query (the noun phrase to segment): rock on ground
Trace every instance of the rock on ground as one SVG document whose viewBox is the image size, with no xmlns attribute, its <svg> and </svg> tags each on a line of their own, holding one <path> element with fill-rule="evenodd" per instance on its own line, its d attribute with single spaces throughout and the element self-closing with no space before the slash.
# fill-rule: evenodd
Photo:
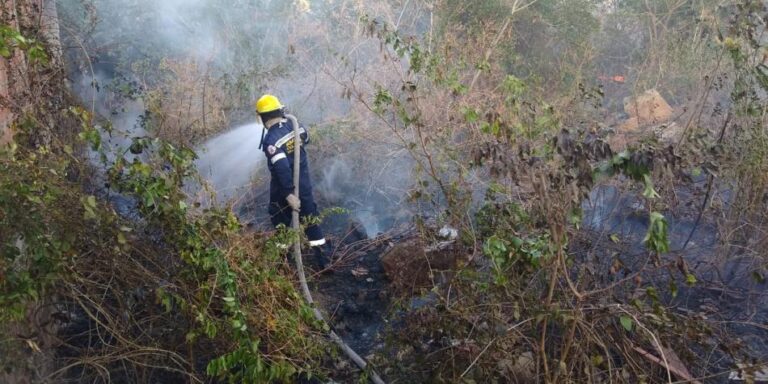
<svg viewBox="0 0 768 384">
<path fill-rule="evenodd" d="M 434 247 L 428 248 L 420 238 L 410 238 L 396 244 L 380 258 L 386 275 L 390 279 L 393 293 L 408 295 L 416 293 L 419 289 L 432 287 L 435 283 L 439 283 L 444 274 L 451 271 L 455 266 L 457 259 L 457 255 L 453 247 Z"/>
<path fill-rule="evenodd" d="M 666 122 L 672 117 L 673 111 L 671 107 L 656 89 L 651 89 L 634 98 L 626 98 L 624 101 L 624 109 L 630 118 L 619 127 L 623 131 L 632 131 L 644 126 L 659 124 Z"/>
<path fill-rule="evenodd" d="M 624 109 L 629 118 L 618 126 L 616 134 L 609 139 L 609 143 L 614 150 L 621 150 L 650 134 L 654 135 L 664 142 L 672 142 L 679 138 L 682 132 L 682 127 L 672 121 L 674 110 L 656 89 L 651 89 L 634 98 L 625 98 L 624 103 Z"/>
</svg>

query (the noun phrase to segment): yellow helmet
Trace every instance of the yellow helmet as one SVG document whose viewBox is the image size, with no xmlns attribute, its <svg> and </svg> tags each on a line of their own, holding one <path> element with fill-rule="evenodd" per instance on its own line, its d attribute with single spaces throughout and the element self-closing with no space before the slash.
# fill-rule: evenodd
<svg viewBox="0 0 768 384">
<path fill-rule="evenodd" d="M 280 109 L 284 107 L 280 102 L 278 98 L 274 96 L 269 94 L 264 94 L 256 103 L 256 109 L 257 113 L 261 114 L 271 112 Z"/>
</svg>

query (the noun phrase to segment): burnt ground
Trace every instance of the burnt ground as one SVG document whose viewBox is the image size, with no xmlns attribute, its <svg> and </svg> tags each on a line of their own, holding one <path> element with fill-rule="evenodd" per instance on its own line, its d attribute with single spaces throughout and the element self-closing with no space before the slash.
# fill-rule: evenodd
<svg viewBox="0 0 768 384">
<path fill-rule="evenodd" d="M 704 186 L 677 189 L 681 204 L 664 214 L 667 220 L 670 251 L 660 257 L 659 264 L 670 266 L 642 274 L 644 280 L 662 288 L 675 281 L 679 291 L 675 296 L 665 292 L 661 299 L 674 312 L 682 316 L 704 319 L 714 327 L 714 332 L 725 339 L 729 346 L 705 350 L 698 348 L 691 351 L 698 356 L 697 367 L 688 367 L 702 374 L 725 373 L 705 381 L 715 383 L 729 383 L 728 374 L 736 364 L 748 361 L 747 356 L 759 361 L 768 361 L 768 289 L 768 284 L 756 277 L 764 265 L 754 253 L 747 252 L 748 247 L 723 244 L 720 228 L 706 214 L 700 222 L 696 220 L 703 197 L 693 189 Z M 587 242 L 579 245 L 574 242 L 572 252 L 585 258 L 580 261 L 603 266 L 606 271 L 617 259 L 627 273 L 641 270 L 650 256 L 642 242 L 648 227 L 647 211 L 637 193 L 621 192 L 616 187 L 604 186 L 594 190 L 589 200 L 583 206 L 585 213 L 583 236 Z M 686 284 L 681 265 L 697 278 L 695 284 Z M 722 190 L 720 199 L 727 204 L 728 190 Z M 620 272 L 613 279 L 619 279 L 623 276 Z M 728 348 L 733 353 L 725 353 Z"/>
<path fill-rule="evenodd" d="M 389 283 L 379 257 L 389 248 L 392 240 L 392 236 L 380 236 L 372 239 L 368 239 L 361 225 L 347 215 L 338 215 L 326 219 L 323 226 L 334 247 L 334 263 L 329 267 L 330 273 L 314 273 L 308 278 L 315 300 L 327 315 L 329 323 L 346 342 L 361 356 L 365 356 L 381 345 L 381 335 L 386 325 L 386 319 L 389 306 Z M 309 258 L 310 269 L 317 269 Z"/>
<path fill-rule="evenodd" d="M 321 228 L 334 249 L 334 262 L 327 271 L 321 273 L 311 254 L 308 250 L 304 252 L 304 263 L 307 270 L 307 280 L 314 299 L 324 313 L 331 327 L 361 356 L 365 357 L 383 346 L 383 333 L 387 323 L 386 319 L 390 306 L 390 282 L 385 274 L 380 257 L 412 229 L 407 225 L 396 226 L 398 220 L 380 212 L 374 212 L 376 220 L 388 229 L 386 233 L 377 233 L 370 237 L 366 232 L 365 226 L 357 219 L 361 212 L 351 211 L 347 213 L 329 215 L 322 221 Z M 256 191 L 238 206 L 238 215 L 246 221 L 251 228 L 271 229 L 267 212 L 268 191 Z M 338 202 L 323 201 L 322 196 L 318 203 L 320 207 L 336 206 Z"/>
<path fill-rule="evenodd" d="M 678 281 L 679 293 L 674 297 L 667 295 L 661 299 L 678 314 L 706 318 L 720 329 L 715 332 L 729 335 L 735 343 L 742 346 L 742 352 L 762 362 L 768 357 L 768 286 L 751 277 L 751 272 L 761 270 L 752 257 L 722 244 L 720 229 L 706 214 L 700 223 L 695 219 L 701 203 L 703 185 L 695 185 L 691 188 L 677 191 L 681 202 L 678 207 L 664 213 L 669 224 L 670 253 L 662 256 L 662 261 L 671 262 L 679 258 L 685 262 L 697 279 L 696 285 L 687 286 L 682 277 L 669 270 L 644 275 L 644 279 L 660 287 L 667 286 L 671 276 Z M 369 239 L 362 224 L 350 215 L 337 215 L 326 218 L 322 227 L 333 243 L 337 260 L 332 267 L 334 273 L 312 274 L 308 277 L 313 296 L 327 316 L 331 325 L 344 340 L 364 358 L 384 348 L 384 332 L 392 326 L 388 322 L 392 308 L 392 289 L 381 262 L 381 256 L 406 236 L 408 229 L 392 230 Z M 601 265 L 614 259 L 615 253 L 628 270 L 637 270 L 649 256 L 642 241 L 648 227 L 647 209 L 638 193 L 608 186 L 597 188 L 584 204 L 583 241 L 574 239 L 572 255 L 581 254 L 576 259 Z M 727 354 L 718 349 L 691 351 L 701 357 L 701 365 L 690 369 L 702 375 L 716 371 L 725 373 L 706 382 L 728 382 L 728 373 L 743 357 Z M 317 270 L 308 256 L 305 262 L 310 270 Z M 255 223 L 259 226 L 268 225 L 268 220 L 261 218 Z M 727 190 L 718 198 L 727 204 Z M 263 206 L 250 212 L 267 211 Z"/>
</svg>

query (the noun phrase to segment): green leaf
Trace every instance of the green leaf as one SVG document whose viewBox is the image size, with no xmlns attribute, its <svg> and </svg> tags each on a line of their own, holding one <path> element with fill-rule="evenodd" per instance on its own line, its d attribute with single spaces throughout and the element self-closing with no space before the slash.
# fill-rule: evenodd
<svg viewBox="0 0 768 384">
<path fill-rule="evenodd" d="M 697 283 L 697 279 L 696 278 L 693 274 L 689 273 L 687 274 L 686 275 L 686 284 L 689 284 L 687 285 L 692 286 L 696 284 Z"/>
<path fill-rule="evenodd" d="M 609 236 L 610 240 L 614 243 L 619 243 L 620 241 L 620 239 L 618 235 L 614 233 Z"/>
<path fill-rule="evenodd" d="M 692 171 L 691 173 L 693 177 L 699 177 L 701 175 L 702 171 L 703 170 L 699 167 L 695 167 Z"/>
<path fill-rule="evenodd" d="M 472 123 L 476 122 L 479 118 L 479 114 L 478 113 L 474 108 L 468 107 L 463 107 L 461 111 L 465 119 L 468 123 Z"/>
<path fill-rule="evenodd" d="M 676 298 L 678 294 L 678 289 L 677 285 L 674 280 L 670 280 L 669 286 L 670 292 L 673 298 Z"/>
<path fill-rule="evenodd" d="M 185 338 L 188 343 L 190 343 L 194 342 L 197 338 L 197 333 L 193 331 L 191 331 L 186 334 Z"/>
<path fill-rule="evenodd" d="M 633 328 L 633 321 L 630 317 L 626 316 L 621 316 L 620 318 L 620 322 L 622 326 L 626 331 L 631 332 Z"/>
<path fill-rule="evenodd" d="M 80 199 L 83 206 L 84 212 L 84 218 L 87 220 L 95 220 L 97 217 L 95 210 L 96 208 L 96 201 L 95 197 L 91 195 Z"/>
<path fill-rule="evenodd" d="M 643 179 L 644 187 L 643 196 L 649 199 L 654 199 L 659 197 L 659 195 L 655 190 L 653 184 L 653 183 L 649 174 L 645 174 L 643 175 Z"/>
<path fill-rule="evenodd" d="M 374 108 L 377 113 L 382 113 L 385 107 L 393 103 L 393 98 L 389 92 L 382 87 L 378 87 L 378 89 L 373 102 Z"/>
<path fill-rule="evenodd" d="M 173 309 L 173 304 L 171 296 L 167 294 L 166 294 L 161 297 L 161 303 L 163 306 L 165 310 L 165 312 L 169 312 Z"/>
<path fill-rule="evenodd" d="M 576 208 L 571 209 L 568 214 L 568 222 L 576 227 L 576 229 L 579 229 L 582 222 L 583 217 L 583 213 L 581 209 L 581 208 L 576 207 Z"/>
<path fill-rule="evenodd" d="M 526 88 L 526 86 L 524 82 L 518 78 L 512 75 L 508 75 L 503 82 L 503 88 L 508 97 L 518 97 L 522 95 Z"/>
<path fill-rule="evenodd" d="M 650 221 L 648 231 L 643 241 L 643 242 L 648 249 L 657 253 L 664 253 L 669 252 L 668 225 L 664 216 L 657 212 L 650 212 Z"/>
</svg>

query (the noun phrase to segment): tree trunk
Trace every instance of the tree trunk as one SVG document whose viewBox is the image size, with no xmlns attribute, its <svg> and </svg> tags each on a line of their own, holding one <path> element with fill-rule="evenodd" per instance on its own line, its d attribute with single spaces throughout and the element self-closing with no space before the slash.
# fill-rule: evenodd
<svg viewBox="0 0 768 384">
<path fill-rule="evenodd" d="M 44 39 L 50 55 L 51 66 L 55 68 L 63 68 L 62 61 L 62 50 L 60 38 L 60 28 L 56 0 L 42 0 L 43 3 L 40 28 L 41 36 Z"/>
<path fill-rule="evenodd" d="M 60 40 L 58 16 L 55 0 L 0 0 L 0 25 L 20 32 L 25 37 L 38 39 L 47 47 L 50 63 L 47 69 L 57 71 L 62 68 L 62 52 Z M 32 75 L 26 59 L 25 53 L 18 49 L 13 49 L 9 58 L 0 57 L 0 145 L 4 145 L 12 141 L 14 120 L 27 107 L 24 103 L 32 100 Z"/>
<path fill-rule="evenodd" d="M 10 126 L 14 118 L 10 104 L 16 92 L 13 89 L 13 77 L 11 72 L 16 68 L 23 66 L 18 53 L 15 49 L 9 58 L 0 57 L 0 145 L 5 145 L 12 139 L 13 133 Z M 10 28 L 18 30 L 18 26 L 15 0 L 0 0 L 0 26 L 6 26 Z"/>
<path fill-rule="evenodd" d="M 0 146 L 3 146 L 11 141 L 13 134 L 10 125 L 13 120 L 13 115 L 10 109 L 5 106 L 5 100 L 10 100 L 9 83 L 8 75 L 9 67 L 8 59 L 0 58 Z"/>
</svg>

